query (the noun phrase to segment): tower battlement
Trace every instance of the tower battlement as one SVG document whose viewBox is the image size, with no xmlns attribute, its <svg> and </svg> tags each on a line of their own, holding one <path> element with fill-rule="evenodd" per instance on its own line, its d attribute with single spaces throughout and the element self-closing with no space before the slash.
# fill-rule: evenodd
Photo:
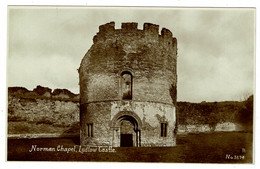
<svg viewBox="0 0 260 169">
<path fill-rule="evenodd" d="M 176 40 L 173 36 L 172 32 L 168 29 L 164 28 L 162 28 L 160 34 L 159 31 L 159 25 L 154 24 L 150 23 L 144 23 L 143 25 L 143 29 L 138 29 L 138 23 L 134 22 L 126 22 L 121 24 L 121 29 L 115 29 L 115 22 L 110 22 L 99 26 L 99 32 L 94 36 L 93 41 L 95 44 L 99 41 L 103 41 L 107 39 L 110 39 L 114 37 L 123 36 L 130 36 L 134 37 L 135 36 L 138 38 L 145 38 L 152 39 L 165 42 L 165 41 L 174 42 L 171 44 L 175 44 L 173 43 L 177 41 Z"/>
<path fill-rule="evenodd" d="M 144 32 L 147 33 L 154 34 L 158 34 L 159 32 L 159 25 L 157 25 L 149 23 L 144 23 L 143 28 Z"/>
</svg>

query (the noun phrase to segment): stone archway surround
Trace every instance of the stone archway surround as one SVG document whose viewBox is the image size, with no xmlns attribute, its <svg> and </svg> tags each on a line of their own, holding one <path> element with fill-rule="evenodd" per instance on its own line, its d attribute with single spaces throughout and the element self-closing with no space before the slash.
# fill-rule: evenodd
<svg viewBox="0 0 260 169">
<path fill-rule="evenodd" d="M 111 121 L 110 125 L 113 132 L 112 145 L 115 147 L 120 147 L 120 130 L 121 122 L 124 120 L 130 121 L 133 124 L 135 133 L 136 133 L 135 136 L 136 147 L 141 147 L 141 132 L 142 124 L 141 120 L 138 115 L 133 112 L 129 111 L 120 111 L 115 115 Z"/>
</svg>

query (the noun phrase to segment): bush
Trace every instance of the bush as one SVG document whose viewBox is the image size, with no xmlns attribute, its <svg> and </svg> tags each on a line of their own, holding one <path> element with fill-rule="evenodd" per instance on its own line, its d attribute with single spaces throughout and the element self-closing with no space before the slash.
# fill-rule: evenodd
<svg viewBox="0 0 260 169">
<path fill-rule="evenodd" d="M 253 103 L 253 95 L 252 95 L 245 101 L 244 101 L 243 105 L 239 111 L 238 113 L 237 120 L 237 121 L 245 126 L 248 130 L 252 130 L 253 126 L 253 108 L 254 110 Z"/>
</svg>

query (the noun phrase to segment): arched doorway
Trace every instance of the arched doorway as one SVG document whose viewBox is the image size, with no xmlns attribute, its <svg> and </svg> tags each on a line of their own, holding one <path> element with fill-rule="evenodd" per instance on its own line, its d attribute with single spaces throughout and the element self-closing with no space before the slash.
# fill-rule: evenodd
<svg viewBox="0 0 260 169">
<path fill-rule="evenodd" d="M 121 121 L 120 130 L 120 147 L 134 147 L 132 146 L 136 145 L 136 139 L 133 138 L 136 138 L 136 131 L 134 130 L 134 126 L 131 121 L 127 120 L 123 120 Z"/>
<path fill-rule="evenodd" d="M 140 147 L 141 145 L 141 130 L 140 132 L 141 126 L 141 121 L 140 119 L 135 113 L 131 112 L 120 112 L 113 118 L 111 126 L 113 130 L 113 146 L 118 147 Z"/>
</svg>

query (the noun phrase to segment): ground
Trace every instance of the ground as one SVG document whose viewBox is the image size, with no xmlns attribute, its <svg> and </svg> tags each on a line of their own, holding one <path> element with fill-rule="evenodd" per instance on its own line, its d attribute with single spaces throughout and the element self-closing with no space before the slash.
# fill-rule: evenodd
<svg viewBox="0 0 260 169">
<path fill-rule="evenodd" d="M 177 146 L 173 147 L 152 147 L 130 148 L 123 147 L 110 149 L 109 151 L 116 151 L 114 152 L 100 152 L 101 150 L 94 152 L 89 152 L 79 153 L 79 138 L 59 138 L 37 139 L 8 139 L 8 161 L 102 161 L 125 162 L 165 162 L 188 163 L 253 163 L 253 157 L 252 155 L 253 151 L 253 134 L 244 132 L 221 132 L 217 133 L 207 133 L 179 135 L 177 137 Z M 36 151 L 28 152 L 32 149 L 32 145 L 37 145 L 37 147 L 55 147 L 55 151 Z M 61 145 L 65 148 L 73 148 L 76 144 L 76 152 L 57 151 L 57 146 Z M 103 151 L 107 150 L 102 147 Z"/>
</svg>

